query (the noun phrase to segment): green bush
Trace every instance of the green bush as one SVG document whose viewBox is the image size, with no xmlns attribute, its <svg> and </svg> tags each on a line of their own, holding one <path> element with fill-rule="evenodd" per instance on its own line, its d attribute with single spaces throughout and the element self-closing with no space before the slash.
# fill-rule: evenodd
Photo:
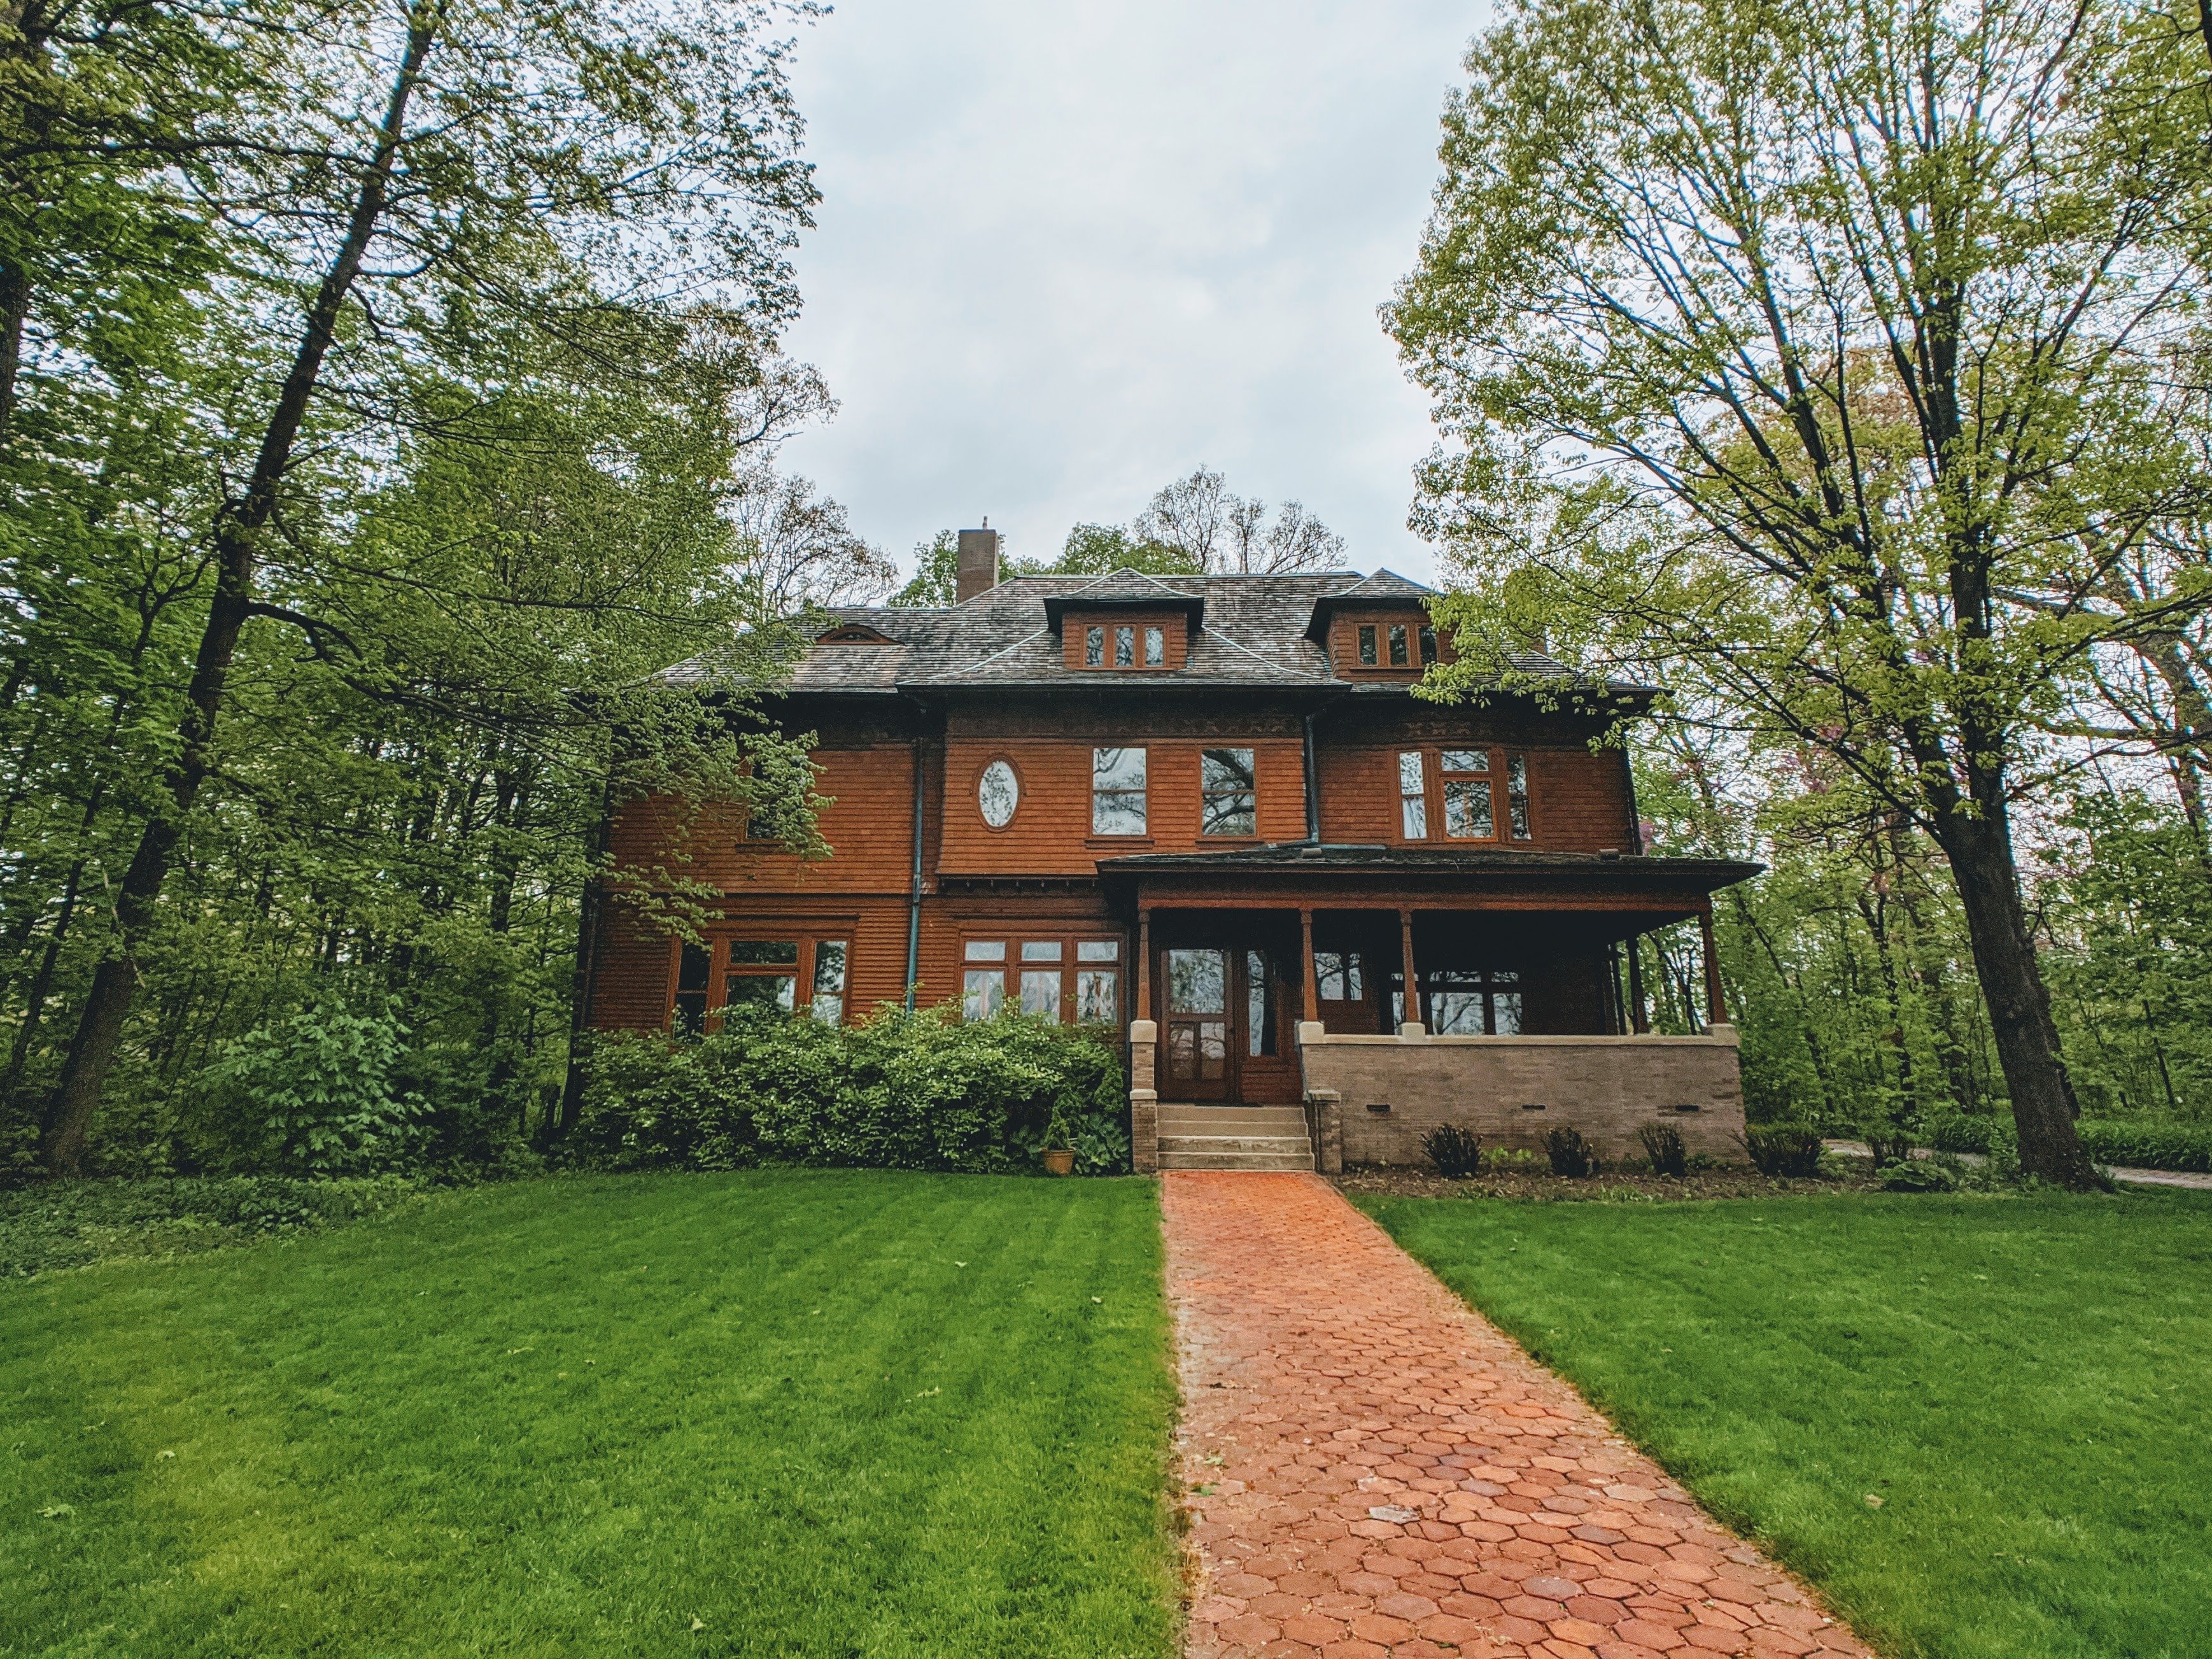
<svg viewBox="0 0 2212 1659">
<path fill-rule="evenodd" d="M 1430 1130 L 1422 1139 L 1421 1145 L 1424 1154 L 1442 1176 L 1455 1178 L 1475 1176 L 1482 1172 L 1484 1158 L 1481 1135 L 1456 1125 L 1444 1124 Z"/>
<path fill-rule="evenodd" d="M 1545 1148 L 1553 1175 L 1572 1177 L 1585 1177 L 1597 1173 L 1600 1166 L 1595 1147 L 1577 1131 L 1570 1127 L 1548 1130 L 1544 1138 Z"/>
<path fill-rule="evenodd" d="M 2084 1148 L 2093 1161 L 2105 1165 L 2212 1173 L 2212 1124 L 2082 1120 L 2075 1126 Z"/>
<path fill-rule="evenodd" d="M 1908 1158 L 1884 1168 L 1880 1183 L 1883 1190 L 1909 1192 L 1953 1192 L 1961 1186 L 1960 1170 L 1955 1162 L 1947 1158 L 1920 1159 Z"/>
<path fill-rule="evenodd" d="M 686 1039 L 644 1033 L 599 1038 L 587 1058 L 587 1084 L 574 1145 L 580 1159 L 605 1167 L 732 1168 L 763 1162 L 993 1172 L 1033 1167 L 1048 1139 L 1065 1139 L 1081 1174 L 1113 1173 L 1129 1168 L 1127 1097 L 1118 1053 L 1095 1034 L 1010 1014 L 977 1024 L 958 1024 L 942 1010 L 910 1013 L 888 1007 L 863 1024 L 842 1028 L 768 1009 L 732 1011 L 714 1034 Z"/>
<path fill-rule="evenodd" d="M 1749 1127 L 1741 1139 L 1750 1161 L 1760 1173 L 1770 1177 L 1812 1178 L 1820 1176 L 1824 1144 L 1819 1130 L 1806 1125 L 1775 1124 Z"/>
<path fill-rule="evenodd" d="M 1669 1123 L 1650 1123 L 1640 1127 L 1637 1133 L 1654 1174 L 1680 1178 L 1687 1173 L 1689 1163 L 1686 1147 L 1678 1129 Z"/>
<path fill-rule="evenodd" d="M 392 1079 L 403 1058 L 406 1028 L 390 1014 L 362 1015 L 334 1005 L 295 1012 L 231 1041 L 201 1073 L 184 1130 L 194 1157 L 204 1168 L 226 1173 L 325 1177 L 361 1175 L 404 1168 L 421 1152 L 428 1108 L 417 1093 L 396 1091 Z"/>
<path fill-rule="evenodd" d="M 2010 1122 L 1993 1116 L 1972 1115 L 1953 1112 L 1930 1115 L 1925 1121 L 1923 1137 L 1925 1144 L 1937 1151 L 1955 1154 L 1989 1154 L 1996 1143 L 2012 1135 Z"/>
<path fill-rule="evenodd" d="M 0 1193 L 0 1280 L 117 1258 L 190 1253 L 264 1237 L 344 1224 L 420 1199 L 427 1188 L 398 1176 L 336 1182 L 264 1176 L 169 1179 L 106 1179 L 48 1182 Z"/>
</svg>

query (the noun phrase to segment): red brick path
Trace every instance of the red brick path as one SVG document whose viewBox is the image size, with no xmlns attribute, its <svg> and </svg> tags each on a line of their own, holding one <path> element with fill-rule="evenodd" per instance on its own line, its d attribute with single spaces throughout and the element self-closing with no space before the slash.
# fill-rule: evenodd
<svg viewBox="0 0 2212 1659">
<path fill-rule="evenodd" d="M 1176 1311 L 1186 1410 L 1179 1444 L 1196 1575 L 1187 1652 L 1194 1659 L 1395 1659 L 1544 1656 L 1550 1659 L 1706 1659 L 1712 1655 L 1870 1656 L 1869 1650 L 1754 1550 L 1720 1528 L 1565 1384 L 1466 1307 L 1316 1176 L 1173 1171 L 1163 1176 L 1169 1287 Z"/>
</svg>

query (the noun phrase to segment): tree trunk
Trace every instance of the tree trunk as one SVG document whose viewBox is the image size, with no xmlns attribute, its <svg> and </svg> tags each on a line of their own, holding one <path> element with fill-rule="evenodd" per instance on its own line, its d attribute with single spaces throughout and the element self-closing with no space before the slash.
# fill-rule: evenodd
<svg viewBox="0 0 2212 1659">
<path fill-rule="evenodd" d="M 2073 1127 L 2077 1112 L 2022 902 L 2006 818 L 2001 809 L 1973 818 L 1955 814 L 1938 826 L 1939 836 L 1957 883 L 1974 961 L 2011 1102 L 2024 1171 L 2076 1188 L 2094 1188 L 2098 1179 Z"/>
<path fill-rule="evenodd" d="M 589 852 L 581 893 L 571 994 L 568 1061 L 560 1102 L 544 1124 L 544 1139 L 550 1144 L 565 1137 L 579 1118 L 586 1079 L 584 1061 L 590 1025 L 596 949 L 603 916 L 605 898 L 601 866 L 607 848 L 614 794 L 611 771 L 602 790 L 599 809 L 590 834 Z"/>
<path fill-rule="evenodd" d="M 219 511 L 214 528 L 216 583 L 178 732 L 178 755 L 167 777 L 168 798 L 149 821 L 118 894 L 114 942 L 98 966 L 48 1112 L 40 1158 L 49 1174 L 73 1174 L 80 1167 L 86 1137 L 137 987 L 136 956 L 151 926 L 174 851 L 213 761 L 213 744 L 229 671 L 245 623 L 252 614 L 258 542 L 276 507 L 277 495 L 342 310 L 384 211 L 410 100 L 442 15 L 442 0 L 417 0 L 410 12 L 408 45 L 392 87 L 386 116 L 352 210 L 347 231 L 308 312 L 302 338 L 272 414 L 244 495 Z"/>
</svg>

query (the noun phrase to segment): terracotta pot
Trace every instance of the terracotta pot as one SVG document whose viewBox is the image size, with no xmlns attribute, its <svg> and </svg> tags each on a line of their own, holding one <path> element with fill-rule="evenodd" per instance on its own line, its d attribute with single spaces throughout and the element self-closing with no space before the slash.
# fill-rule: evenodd
<svg viewBox="0 0 2212 1659">
<path fill-rule="evenodd" d="M 1044 1151 L 1042 1157 L 1044 1166 L 1048 1173 L 1055 1176 L 1067 1176 L 1073 1174 L 1074 1154 L 1072 1149 L 1052 1149 Z"/>
</svg>

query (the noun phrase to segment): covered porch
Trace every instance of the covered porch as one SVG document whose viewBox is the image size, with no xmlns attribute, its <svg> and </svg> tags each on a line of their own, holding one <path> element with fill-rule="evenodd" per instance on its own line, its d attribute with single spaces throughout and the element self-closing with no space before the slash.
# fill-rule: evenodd
<svg viewBox="0 0 2212 1659">
<path fill-rule="evenodd" d="M 1609 1158 L 1628 1157 L 1638 1127 L 1658 1118 L 1675 1123 L 1692 1150 L 1730 1157 L 1742 1120 L 1735 1034 L 1727 1019 L 1711 935 L 1710 893 L 1758 869 L 1735 861 L 1523 853 L 1438 854 L 1300 844 L 1206 855 L 1142 855 L 1102 864 L 1110 897 L 1130 921 L 1137 945 L 1130 1032 L 1132 1120 L 1139 1170 L 1155 1168 L 1161 1107 L 1301 1108 L 1317 1167 L 1421 1161 L 1420 1138 L 1441 1122 L 1474 1128 L 1492 1146 L 1537 1145 L 1549 1127 L 1576 1127 Z M 1632 941 L 1650 930 L 1695 921 L 1704 945 L 1705 1026 L 1691 1036 L 1653 1036 Z"/>
</svg>

